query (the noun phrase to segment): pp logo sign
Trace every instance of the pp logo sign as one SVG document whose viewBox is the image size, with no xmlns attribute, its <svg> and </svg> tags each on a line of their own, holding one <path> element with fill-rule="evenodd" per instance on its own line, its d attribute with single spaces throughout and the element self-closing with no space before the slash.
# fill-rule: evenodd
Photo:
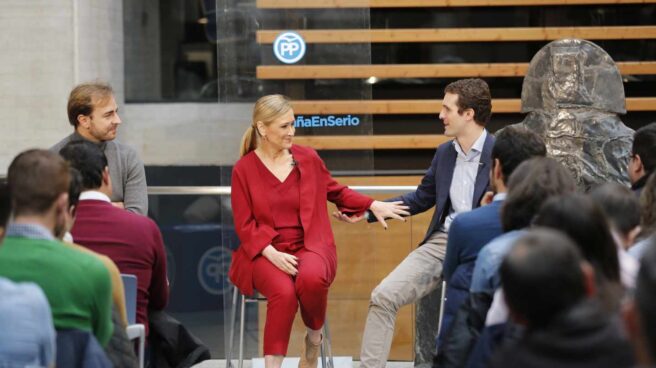
<svg viewBox="0 0 656 368">
<path fill-rule="evenodd" d="M 197 276 L 201 286 L 208 293 L 212 295 L 223 295 L 227 290 L 227 276 L 231 258 L 231 253 L 229 250 L 217 246 L 209 249 L 203 254 L 198 263 Z"/>
<path fill-rule="evenodd" d="M 284 32 L 277 36 L 273 45 L 275 57 L 280 61 L 287 64 L 292 64 L 297 62 L 304 57 L 306 49 L 305 41 L 303 39 L 300 35 L 294 32 Z"/>
</svg>

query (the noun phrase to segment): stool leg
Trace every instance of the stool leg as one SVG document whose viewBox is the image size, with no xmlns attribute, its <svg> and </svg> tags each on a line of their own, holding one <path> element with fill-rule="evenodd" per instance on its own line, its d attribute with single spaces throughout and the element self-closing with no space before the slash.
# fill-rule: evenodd
<svg viewBox="0 0 656 368">
<path fill-rule="evenodd" d="M 239 353 L 239 359 L 238 368 L 243 368 L 243 361 L 244 357 L 243 353 L 244 345 L 244 341 L 245 319 L 245 302 L 246 296 L 242 295 L 241 302 L 240 328 L 240 332 Z"/>
<path fill-rule="evenodd" d="M 232 361 L 231 361 L 234 342 L 234 336 L 236 321 L 237 306 L 237 302 L 239 294 L 238 288 L 235 285 L 234 288 L 232 302 L 231 317 L 229 323 L 230 323 L 229 336 L 228 350 L 226 354 L 226 364 L 227 368 L 232 368 Z"/>
<path fill-rule="evenodd" d="M 328 358 L 328 364 L 327 368 L 333 368 L 334 366 L 333 356 L 331 348 L 331 340 L 330 331 L 327 318 L 325 319 L 323 330 L 324 336 L 322 345 L 326 344 L 325 345 L 325 348 L 327 352 L 326 354 Z"/>
</svg>

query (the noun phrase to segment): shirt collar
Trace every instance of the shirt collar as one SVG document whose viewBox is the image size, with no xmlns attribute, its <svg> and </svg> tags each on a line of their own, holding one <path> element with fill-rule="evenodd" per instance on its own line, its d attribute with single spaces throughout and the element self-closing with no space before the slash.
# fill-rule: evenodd
<svg viewBox="0 0 656 368">
<path fill-rule="evenodd" d="M 506 199 L 507 195 L 507 193 L 505 192 L 501 193 L 494 194 L 493 201 L 501 201 Z"/>
<path fill-rule="evenodd" d="M 88 190 L 90 191 L 85 191 L 81 193 L 79 199 L 80 201 L 85 200 L 97 200 L 111 203 L 111 201 L 109 197 L 105 194 L 101 192 L 93 190 Z"/>
<path fill-rule="evenodd" d="M 33 239 L 51 240 L 55 240 L 55 238 L 49 229 L 39 224 L 33 223 L 28 224 L 24 223 L 16 224 L 18 223 L 11 223 L 7 226 L 6 235 L 8 237 L 17 237 Z"/>
<path fill-rule="evenodd" d="M 456 149 L 457 153 L 465 157 L 469 157 L 475 154 L 479 154 L 482 152 L 486 138 L 488 133 L 484 128 L 482 132 L 474 143 L 471 148 L 467 155 L 465 154 L 456 138 L 452 141 L 455 149 Z"/>
</svg>

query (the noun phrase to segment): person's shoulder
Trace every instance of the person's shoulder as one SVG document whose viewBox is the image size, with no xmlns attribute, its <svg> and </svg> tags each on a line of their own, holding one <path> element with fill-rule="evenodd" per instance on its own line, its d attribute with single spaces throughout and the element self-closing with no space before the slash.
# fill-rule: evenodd
<svg viewBox="0 0 656 368">
<path fill-rule="evenodd" d="M 93 272 L 101 270 L 106 271 L 105 265 L 103 263 L 99 258 L 92 254 L 81 250 L 74 247 L 68 246 L 64 242 L 59 242 L 59 252 L 70 262 L 69 269 L 72 269 L 76 266 L 84 272 Z"/>
<path fill-rule="evenodd" d="M 441 153 L 450 149 L 454 149 L 453 144 L 453 139 L 450 139 L 445 142 L 441 143 L 437 148 L 436 151 L 439 153 Z"/>
<path fill-rule="evenodd" d="M 294 144 L 291 149 L 293 155 L 302 155 L 310 157 L 314 157 L 318 158 L 319 156 L 316 150 L 310 147 L 296 144 Z"/>
<path fill-rule="evenodd" d="M 59 153 L 60 150 L 67 144 L 72 141 L 73 134 L 69 134 L 69 135 L 65 137 L 55 144 L 48 149 L 52 152 Z"/>
<path fill-rule="evenodd" d="M 248 170 L 251 164 L 252 165 L 253 164 L 253 160 L 255 156 L 256 155 L 254 151 L 249 152 L 238 159 L 233 167 L 233 171 L 240 172 L 244 170 Z"/>
</svg>

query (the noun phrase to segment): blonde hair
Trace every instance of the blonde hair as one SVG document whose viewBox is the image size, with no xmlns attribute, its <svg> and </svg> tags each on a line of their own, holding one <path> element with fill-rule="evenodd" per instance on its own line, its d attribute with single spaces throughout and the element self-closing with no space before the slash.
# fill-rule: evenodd
<svg viewBox="0 0 656 368">
<path fill-rule="evenodd" d="M 258 145 L 259 133 L 257 129 L 257 122 L 261 121 L 266 126 L 270 125 L 273 120 L 288 112 L 291 108 L 290 98 L 279 94 L 275 94 L 264 96 L 257 100 L 254 106 L 252 121 L 251 125 L 246 130 L 242 138 L 240 149 L 240 157 L 256 149 Z"/>
</svg>

